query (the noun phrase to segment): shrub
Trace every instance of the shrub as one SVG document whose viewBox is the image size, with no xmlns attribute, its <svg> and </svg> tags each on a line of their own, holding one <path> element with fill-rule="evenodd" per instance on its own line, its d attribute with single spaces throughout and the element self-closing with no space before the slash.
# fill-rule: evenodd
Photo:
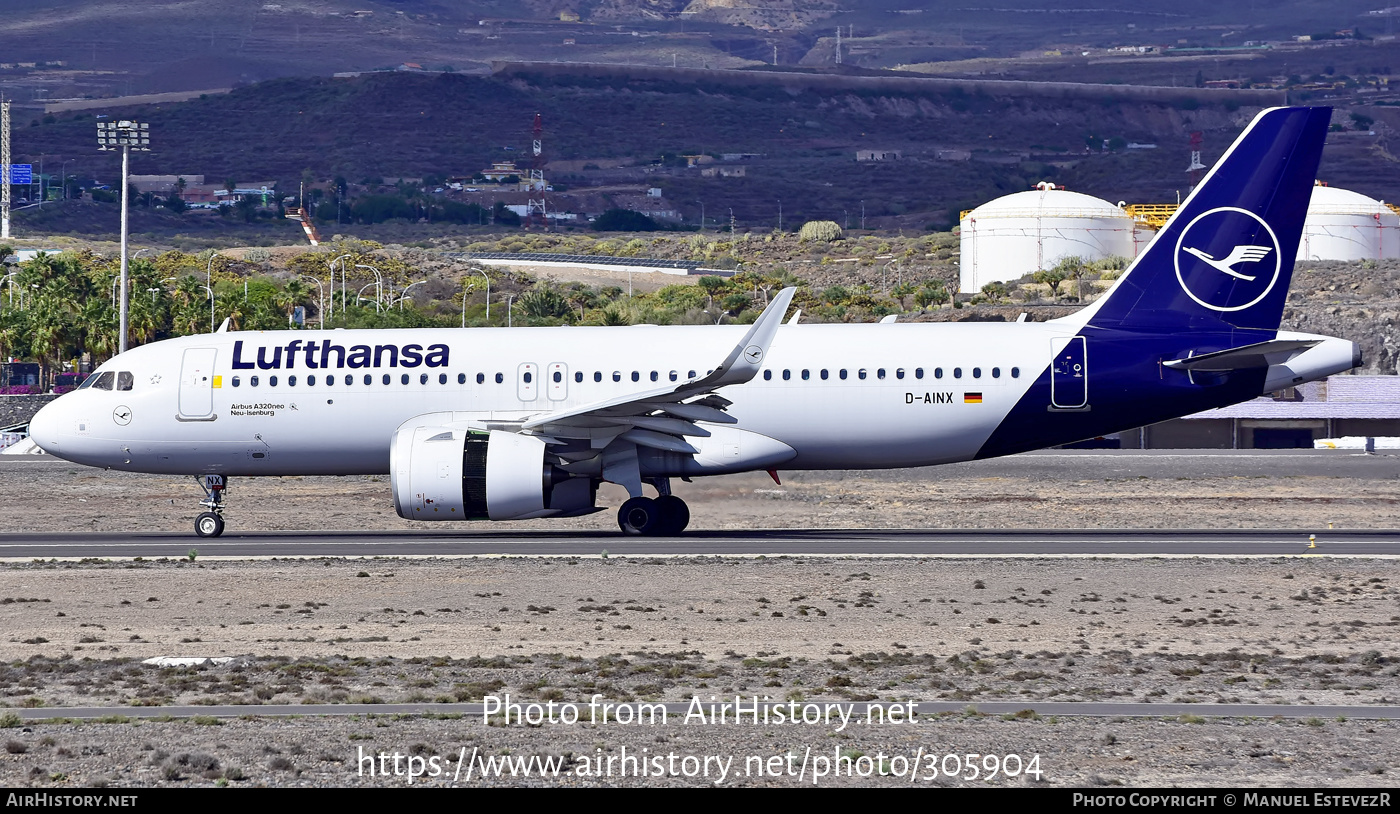
<svg viewBox="0 0 1400 814">
<path fill-rule="evenodd" d="M 811 221 L 803 224 L 799 231 L 799 239 L 803 241 L 830 242 L 842 239 L 843 234 L 840 226 L 833 221 Z"/>
</svg>

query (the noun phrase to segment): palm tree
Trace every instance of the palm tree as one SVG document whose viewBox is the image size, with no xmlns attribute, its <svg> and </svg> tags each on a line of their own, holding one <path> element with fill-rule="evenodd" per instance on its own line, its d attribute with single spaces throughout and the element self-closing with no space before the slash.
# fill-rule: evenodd
<svg viewBox="0 0 1400 814">
<path fill-rule="evenodd" d="M 295 309 L 306 301 L 309 295 L 309 289 L 307 285 L 298 279 L 292 279 L 274 295 L 274 302 L 285 314 L 290 325 Z"/>
</svg>

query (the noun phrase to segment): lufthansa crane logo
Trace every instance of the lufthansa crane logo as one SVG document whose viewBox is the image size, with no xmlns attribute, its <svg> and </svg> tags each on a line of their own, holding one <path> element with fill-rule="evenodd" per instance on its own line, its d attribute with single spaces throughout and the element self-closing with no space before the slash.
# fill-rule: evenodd
<svg viewBox="0 0 1400 814">
<path fill-rule="evenodd" d="M 1222 207 L 1210 210 L 1196 217 L 1183 229 L 1176 246 L 1175 265 L 1178 282 L 1189 297 L 1204 308 L 1220 312 L 1243 311 L 1263 300 L 1276 284 L 1282 268 L 1282 254 L 1277 236 L 1266 221 L 1254 213 L 1235 207 Z"/>
</svg>

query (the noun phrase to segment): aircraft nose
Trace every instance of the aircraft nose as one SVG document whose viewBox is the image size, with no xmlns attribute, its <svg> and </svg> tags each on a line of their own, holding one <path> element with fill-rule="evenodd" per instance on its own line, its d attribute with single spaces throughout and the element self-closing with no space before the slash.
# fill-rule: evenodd
<svg viewBox="0 0 1400 814">
<path fill-rule="evenodd" d="M 56 454 L 60 445 L 60 431 L 61 427 L 60 406 L 56 403 L 50 403 L 39 410 L 29 422 L 29 430 L 30 436 L 39 447 L 52 454 Z"/>
</svg>

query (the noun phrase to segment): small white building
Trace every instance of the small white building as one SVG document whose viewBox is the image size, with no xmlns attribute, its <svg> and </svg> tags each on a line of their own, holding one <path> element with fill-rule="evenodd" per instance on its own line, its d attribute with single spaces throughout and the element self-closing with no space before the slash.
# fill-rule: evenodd
<svg viewBox="0 0 1400 814">
<path fill-rule="evenodd" d="M 1381 202 L 1359 193 L 1318 183 L 1313 190 L 1297 255 L 1297 260 L 1376 260 L 1400 257 L 1400 215 Z"/>
<path fill-rule="evenodd" d="M 960 292 L 975 293 L 988 283 L 1009 281 L 1039 270 L 1052 268 L 1064 257 L 1077 256 L 1088 262 L 1112 256 L 1131 258 L 1135 255 L 1134 221 L 1122 208 L 1099 198 L 1058 188 L 1043 181 L 1035 189 L 1001 197 L 967 212 L 961 219 L 961 255 Z"/>
</svg>

